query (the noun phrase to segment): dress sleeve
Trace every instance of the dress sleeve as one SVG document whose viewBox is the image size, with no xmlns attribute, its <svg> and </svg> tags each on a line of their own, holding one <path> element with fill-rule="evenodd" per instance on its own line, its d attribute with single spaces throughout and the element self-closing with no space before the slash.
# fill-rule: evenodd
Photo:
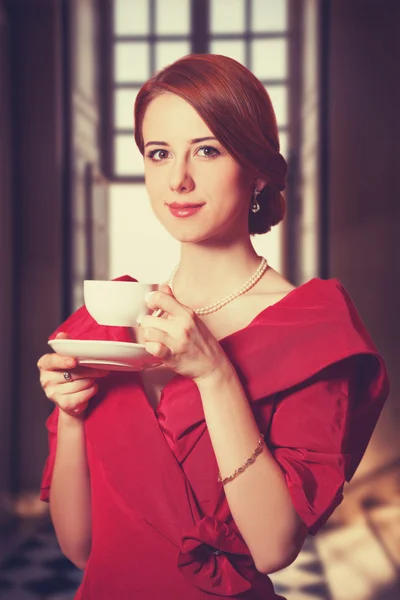
<svg viewBox="0 0 400 600">
<path fill-rule="evenodd" d="M 42 501 L 49 502 L 49 496 L 52 477 L 54 466 L 56 451 L 57 440 L 58 422 L 59 408 L 56 406 L 46 421 L 46 426 L 48 434 L 48 446 L 49 450 L 47 459 L 43 471 L 40 492 L 40 498 Z"/>
<path fill-rule="evenodd" d="M 314 534 L 324 524 L 343 498 L 343 489 L 345 481 L 350 479 L 362 457 L 382 405 L 379 397 L 374 398 L 370 379 L 374 372 L 368 357 L 356 356 L 341 361 L 326 368 L 310 379 L 278 395 L 267 438 L 269 448 L 284 473 L 293 504 L 297 512 L 309 529 L 309 533 Z M 371 419 L 371 407 L 376 414 Z"/>
<path fill-rule="evenodd" d="M 97 324 L 87 311 L 85 306 L 81 306 L 53 331 L 48 340 L 55 338 L 58 333 L 63 332 L 68 334 L 70 338 L 76 339 L 97 340 L 109 340 L 131 342 L 132 339 L 129 327 L 104 326 Z M 46 426 L 48 434 L 48 441 L 49 453 L 43 470 L 41 486 L 40 499 L 47 502 L 49 501 L 49 493 L 54 465 L 57 441 L 58 422 L 59 408 L 56 406 L 46 421 Z M 112 281 L 139 281 L 129 275 L 122 275 Z"/>
</svg>

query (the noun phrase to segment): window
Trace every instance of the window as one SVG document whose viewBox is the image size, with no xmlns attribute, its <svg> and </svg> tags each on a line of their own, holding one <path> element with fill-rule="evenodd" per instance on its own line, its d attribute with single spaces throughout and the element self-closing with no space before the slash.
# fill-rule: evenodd
<svg viewBox="0 0 400 600">
<path fill-rule="evenodd" d="M 111 90 L 107 147 L 111 148 L 105 171 L 112 180 L 138 182 L 143 180 L 142 158 L 133 140 L 133 107 L 136 96 L 142 84 L 157 71 L 180 57 L 193 52 L 203 51 L 227 55 L 247 66 L 264 84 L 270 96 L 275 109 L 279 126 L 282 152 L 286 155 L 288 124 L 288 5 L 287 0 L 174 0 L 113 0 L 112 20 L 110 84 Z"/>
<path fill-rule="evenodd" d="M 179 246 L 152 216 L 146 197 L 143 173 L 143 160 L 133 138 L 133 105 L 139 89 L 146 80 L 162 67 L 187 54 L 212 52 L 227 55 L 239 61 L 251 70 L 265 86 L 271 98 L 278 120 L 282 154 L 286 156 L 290 129 L 288 104 L 289 74 L 288 68 L 289 16 L 290 1 L 284 0 L 108 0 L 111 4 L 108 54 L 112 57 L 105 66 L 108 73 L 108 95 L 103 170 L 110 180 L 118 185 L 111 186 L 110 225 L 111 248 L 110 265 L 112 278 L 126 272 L 144 281 L 151 274 L 157 280 L 167 279 L 171 271 L 164 271 L 156 254 L 150 250 L 155 244 L 163 248 L 163 263 L 167 255 L 174 264 L 179 260 Z M 252 240 L 256 250 L 267 257 L 272 266 L 278 270 L 282 269 L 282 228 L 278 225 L 266 236 L 257 236 Z M 132 252 L 132 238 L 136 243 L 140 236 L 143 251 L 137 261 Z M 147 256 L 147 265 L 142 264 L 143 254 Z"/>
<path fill-rule="evenodd" d="M 113 0 L 113 20 L 111 75 L 112 79 L 111 112 L 108 118 L 111 123 L 111 137 L 109 141 L 112 151 L 109 156 L 108 172 L 113 180 L 136 181 L 143 181 L 142 157 L 133 140 L 133 107 L 136 96 L 143 83 L 157 71 L 184 55 L 191 53 L 191 0 L 123 0 Z"/>
<path fill-rule="evenodd" d="M 281 151 L 285 156 L 287 145 L 288 115 L 288 4 L 287 0 L 212 0 L 210 4 L 210 11 L 209 52 L 226 55 L 237 60 L 251 70 L 267 89 L 275 110 L 280 131 Z"/>
</svg>

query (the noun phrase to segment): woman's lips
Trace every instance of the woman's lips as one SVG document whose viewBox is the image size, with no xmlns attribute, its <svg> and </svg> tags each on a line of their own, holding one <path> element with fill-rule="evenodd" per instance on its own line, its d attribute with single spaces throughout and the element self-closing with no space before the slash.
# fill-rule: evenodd
<svg viewBox="0 0 400 600">
<path fill-rule="evenodd" d="M 198 205 L 186 206 L 168 205 L 168 207 L 172 215 L 179 218 L 182 218 L 191 216 L 198 212 L 202 207 L 204 205 Z"/>
</svg>

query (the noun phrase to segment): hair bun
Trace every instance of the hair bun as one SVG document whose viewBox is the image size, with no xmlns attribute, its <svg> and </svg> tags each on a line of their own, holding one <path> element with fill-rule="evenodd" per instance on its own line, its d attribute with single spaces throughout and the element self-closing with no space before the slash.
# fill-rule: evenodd
<svg viewBox="0 0 400 600">
<path fill-rule="evenodd" d="M 258 202 L 260 206 L 260 210 L 256 213 L 249 211 L 249 229 L 255 233 L 253 234 L 261 234 L 270 231 L 271 227 L 282 221 L 284 217 L 286 209 L 286 202 L 284 197 L 278 188 L 272 185 L 266 185 L 257 198 Z"/>
</svg>

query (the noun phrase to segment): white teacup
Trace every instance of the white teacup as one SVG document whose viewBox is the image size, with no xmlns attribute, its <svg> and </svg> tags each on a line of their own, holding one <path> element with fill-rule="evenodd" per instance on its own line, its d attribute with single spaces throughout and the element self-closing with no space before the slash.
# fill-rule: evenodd
<svg viewBox="0 0 400 600">
<path fill-rule="evenodd" d="M 159 289 L 159 284 L 150 284 L 139 282 L 119 281 L 84 280 L 84 299 L 87 310 L 96 322 L 101 325 L 134 327 L 143 316 L 152 312 L 148 307 L 145 301 L 145 297 L 148 293 Z"/>
</svg>

